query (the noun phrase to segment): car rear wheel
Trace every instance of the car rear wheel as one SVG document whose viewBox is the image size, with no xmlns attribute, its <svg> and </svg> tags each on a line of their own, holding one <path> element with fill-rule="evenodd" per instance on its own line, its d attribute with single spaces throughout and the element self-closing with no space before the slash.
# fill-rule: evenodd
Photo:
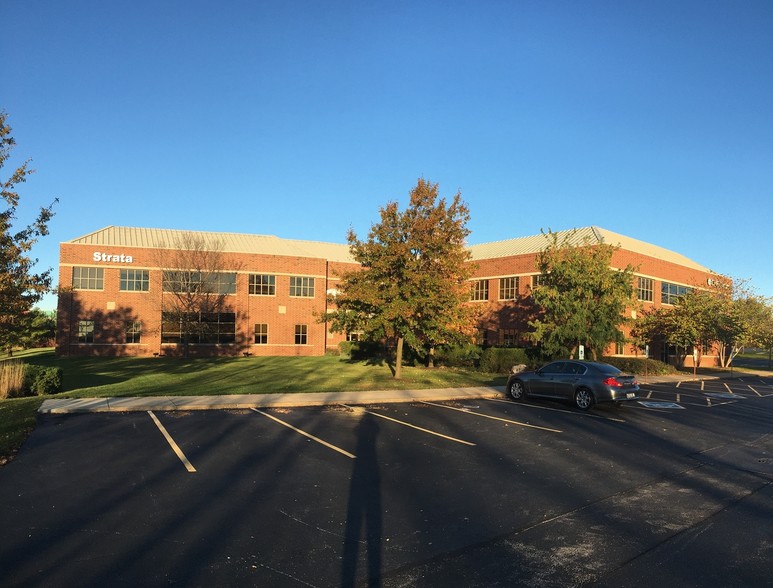
<svg viewBox="0 0 773 588">
<path fill-rule="evenodd" d="M 593 405 L 594 401 L 593 394 L 589 389 L 585 388 L 579 388 L 575 393 L 574 399 L 576 407 L 582 410 L 588 410 Z"/>
<path fill-rule="evenodd" d="M 524 396 L 524 390 L 523 383 L 516 380 L 511 383 L 508 390 L 509 394 L 513 400 L 519 401 L 523 400 Z"/>
</svg>

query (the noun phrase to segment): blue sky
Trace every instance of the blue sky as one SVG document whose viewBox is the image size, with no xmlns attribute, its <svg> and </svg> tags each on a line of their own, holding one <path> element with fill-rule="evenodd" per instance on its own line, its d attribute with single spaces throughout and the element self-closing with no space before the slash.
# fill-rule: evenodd
<svg viewBox="0 0 773 588">
<path fill-rule="evenodd" d="M 460 191 L 471 209 L 472 244 L 594 225 L 675 250 L 718 272 L 751 281 L 758 293 L 773 297 L 773 3 L 768 0 L 528 1 L 161 1 L 4 0 L 0 5 L 1 102 L 17 139 L 16 160 L 32 158 L 36 173 L 21 189 L 20 223 L 31 218 L 35 208 L 59 197 L 50 233 L 35 250 L 42 267 L 58 266 L 58 243 L 113 225 L 273 234 L 285 238 L 343 242 L 350 226 L 363 238 L 387 201 L 405 202 L 419 176 L 438 183 L 444 197 Z"/>
</svg>

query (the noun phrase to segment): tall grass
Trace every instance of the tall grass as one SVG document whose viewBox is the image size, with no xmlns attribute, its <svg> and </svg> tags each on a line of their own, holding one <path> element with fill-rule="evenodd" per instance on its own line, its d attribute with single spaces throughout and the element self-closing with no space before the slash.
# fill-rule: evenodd
<svg viewBox="0 0 773 588">
<path fill-rule="evenodd" d="M 0 362 L 0 399 L 5 399 L 19 394 L 23 389 L 25 373 L 25 364 L 20 360 L 14 359 Z"/>
</svg>

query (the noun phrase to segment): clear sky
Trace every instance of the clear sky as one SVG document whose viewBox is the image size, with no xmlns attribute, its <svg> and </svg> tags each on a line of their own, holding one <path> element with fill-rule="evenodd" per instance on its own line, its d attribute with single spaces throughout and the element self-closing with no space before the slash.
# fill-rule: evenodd
<svg viewBox="0 0 773 588">
<path fill-rule="evenodd" d="M 34 208 L 59 198 L 50 234 L 35 249 L 42 267 L 57 267 L 59 243 L 111 225 L 273 234 L 284 238 L 344 242 L 349 226 L 364 238 L 382 206 L 396 199 L 403 207 L 419 176 L 440 184 L 441 195 L 460 193 L 471 209 L 471 245 L 592 224 L 674 250 L 719 273 L 750 280 L 758 293 L 773 297 L 773 3 L 769 0 L 608 0 L 204 1 L 2 0 L 0 7 L 0 107 L 7 112 L 17 143 L 15 159 L 32 158 L 36 173 L 23 187 L 19 222 L 31 220 Z"/>
</svg>

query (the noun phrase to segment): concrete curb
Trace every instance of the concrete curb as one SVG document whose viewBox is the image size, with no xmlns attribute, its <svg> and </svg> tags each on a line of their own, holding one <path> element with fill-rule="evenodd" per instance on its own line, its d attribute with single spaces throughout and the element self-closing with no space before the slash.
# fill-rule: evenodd
<svg viewBox="0 0 773 588">
<path fill-rule="evenodd" d="M 258 394 L 241 395 L 197 396 L 128 397 L 69 399 L 50 399 L 43 402 L 38 412 L 42 414 L 60 414 L 110 412 L 164 411 L 219 410 L 302 406 L 320 406 L 342 404 L 368 404 L 424 401 L 467 400 L 503 397 L 504 387 L 471 387 L 418 390 L 397 390 L 350 392 Z"/>
</svg>

